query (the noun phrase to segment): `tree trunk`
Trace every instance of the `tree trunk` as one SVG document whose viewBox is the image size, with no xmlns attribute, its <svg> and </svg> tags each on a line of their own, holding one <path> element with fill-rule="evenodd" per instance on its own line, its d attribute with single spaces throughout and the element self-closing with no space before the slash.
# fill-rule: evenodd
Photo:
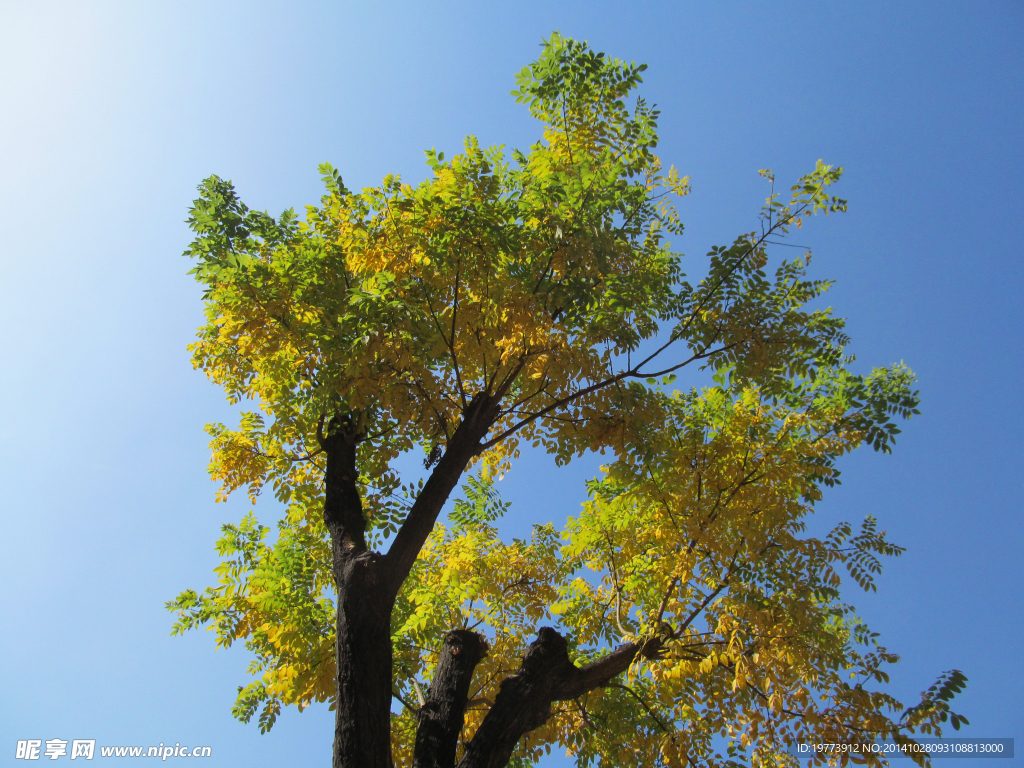
<svg viewBox="0 0 1024 768">
<path fill-rule="evenodd" d="M 337 678 L 333 768 L 391 768 L 390 715 L 392 676 L 392 650 L 390 638 L 390 618 L 394 597 L 383 582 L 381 556 L 367 550 L 365 543 L 365 520 L 358 488 L 356 448 L 362 438 L 355 415 L 333 417 L 320 443 L 328 456 L 325 477 L 324 520 L 331 537 L 333 568 L 337 592 L 336 645 Z"/>
<path fill-rule="evenodd" d="M 391 613 L 399 590 L 448 497 L 498 414 L 499 396 L 479 394 L 464 408 L 462 422 L 448 441 L 445 452 L 412 507 L 386 556 L 367 550 L 355 452 L 361 439 L 358 415 L 335 416 L 319 439 L 326 456 L 324 519 L 331 538 L 334 575 L 337 589 L 336 655 L 337 665 L 336 710 L 333 768 L 392 768 L 390 737 L 392 678 Z M 519 672 L 502 683 L 496 700 L 465 751 L 459 768 L 501 768 L 506 765 L 521 736 L 544 723 L 551 715 L 551 702 L 573 698 L 602 685 L 627 668 L 638 652 L 656 652 L 659 643 L 651 641 L 644 648 L 628 643 L 594 663 L 578 668 L 568 658 L 566 641 L 554 629 L 544 627 L 525 655 Z M 453 768 L 472 676 L 487 647 L 483 637 L 466 629 L 448 632 L 426 701 L 420 712 L 414 755 L 414 768 Z"/>
<path fill-rule="evenodd" d="M 392 694 L 392 649 L 390 635 L 390 618 L 393 602 L 386 597 L 380 583 L 379 555 L 364 551 L 356 556 L 347 558 L 340 569 L 336 568 L 338 599 L 336 652 L 337 664 L 337 689 L 333 768 L 391 768 L 390 709 Z"/>
<path fill-rule="evenodd" d="M 413 763 L 413 768 L 450 768 L 454 766 L 458 740 L 462 730 L 471 680 L 476 666 L 486 653 L 487 645 L 482 635 L 466 630 L 455 630 L 447 633 L 426 699 L 419 713 Z"/>
<path fill-rule="evenodd" d="M 551 704 L 556 701 L 570 700 L 608 683 L 611 679 L 626 670 L 639 653 L 649 656 L 659 653 L 661 641 L 655 638 L 642 645 L 630 643 L 621 646 L 600 659 L 582 667 L 575 666 L 569 658 L 566 640 L 552 628 L 543 626 L 525 654 L 518 672 L 502 682 L 494 703 L 467 747 L 458 768 L 503 768 L 508 762 L 519 740 L 523 735 L 545 723 L 551 715 Z"/>
<path fill-rule="evenodd" d="M 524 656 L 518 673 L 502 682 L 493 706 L 470 743 L 460 763 L 460 768 L 503 768 L 508 762 L 521 736 L 545 723 L 551 715 L 551 703 L 555 698 L 555 692 L 562 681 L 575 668 L 569 660 L 564 639 L 553 629 L 545 627 L 538 632 L 538 638 L 529 648 Z"/>
</svg>

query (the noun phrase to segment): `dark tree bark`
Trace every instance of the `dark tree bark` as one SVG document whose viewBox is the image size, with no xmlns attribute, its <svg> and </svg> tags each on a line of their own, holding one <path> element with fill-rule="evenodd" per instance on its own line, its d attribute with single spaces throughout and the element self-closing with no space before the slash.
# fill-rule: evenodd
<svg viewBox="0 0 1024 768">
<path fill-rule="evenodd" d="M 336 642 L 337 681 L 336 688 L 337 701 L 333 758 L 333 768 L 390 768 L 390 713 L 392 670 L 392 650 L 390 640 L 390 617 L 393 601 L 384 585 L 379 556 L 367 550 L 365 543 L 365 520 L 358 488 L 356 450 L 361 437 L 352 418 L 333 418 L 321 443 L 326 455 L 324 519 L 331 537 L 333 569 L 337 592 Z"/>
<path fill-rule="evenodd" d="M 642 647 L 636 644 L 625 644 L 596 662 L 580 667 L 575 666 L 569 659 L 566 640 L 549 626 L 539 629 L 537 640 L 528 648 L 517 674 L 502 682 L 494 704 L 466 749 L 458 768 L 503 768 L 508 762 L 519 740 L 523 735 L 545 723 L 550 716 L 552 702 L 572 699 L 607 683 L 617 675 L 626 670 L 638 653 L 649 655 L 656 653 L 661 644 L 654 639 Z"/>
<path fill-rule="evenodd" d="M 467 630 L 455 630 L 447 633 L 433 678 L 424 703 L 419 713 L 413 764 L 413 768 L 450 768 L 454 766 L 458 741 L 463 725 L 471 679 L 476 666 L 486 653 L 487 645 L 482 636 Z"/>
<path fill-rule="evenodd" d="M 390 705 L 392 697 L 392 650 L 390 638 L 390 618 L 396 596 L 442 508 L 470 461 L 480 451 L 480 443 L 498 414 L 500 397 L 481 393 L 468 403 L 459 426 L 448 442 L 447 449 L 421 491 L 386 556 L 368 551 L 365 542 L 365 521 L 359 492 L 356 453 L 363 436 L 359 431 L 356 418 L 349 416 L 332 418 L 320 443 L 326 454 L 324 520 L 331 537 L 333 569 L 337 592 L 336 647 L 337 671 L 335 734 L 333 756 L 333 768 L 390 768 L 392 764 L 390 741 Z"/>
<path fill-rule="evenodd" d="M 382 585 L 379 555 L 364 551 L 335 565 L 335 575 L 338 587 L 338 602 L 336 651 L 337 665 L 337 700 L 333 766 L 337 768 L 391 768 L 390 728 L 390 712 L 392 684 L 392 655 L 390 617 L 393 604 Z"/>
<path fill-rule="evenodd" d="M 560 680 L 567 674 L 569 668 L 575 669 L 568 658 L 566 641 L 555 630 L 545 627 L 538 634 L 538 638 L 526 651 L 518 674 L 503 681 L 493 706 L 468 746 L 459 768 L 501 768 L 507 764 L 521 736 L 545 723 L 551 714 L 551 703 Z"/>
<path fill-rule="evenodd" d="M 391 768 L 390 723 L 392 680 L 391 613 L 398 593 L 443 506 L 498 416 L 501 396 L 481 393 L 468 403 L 443 455 L 422 489 L 386 556 L 368 550 L 365 541 L 366 524 L 359 492 L 356 453 L 363 436 L 354 417 L 334 417 L 320 439 L 326 457 L 324 519 L 331 538 L 334 576 L 337 588 L 337 698 L 333 768 Z M 573 698 L 602 685 L 626 669 L 639 652 L 650 653 L 657 651 L 657 642 L 623 645 L 595 663 L 577 668 L 568 657 L 566 641 L 554 629 L 544 627 L 525 654 L 519 672 L 502 683 L 495 702 L 465 752 L 458 768 L 501 768 L 506 765 L 519 739 L 551 717 L 551 702 Z M 474 632 L 457 630 L 447 634 L 436 671 L 420 715 L 414 754 L 414 768 L 453 768 L 473 671 L 486 652 L 486 641 Z"/>
<path fill-rule="evenodd" d="M 441 510 L 469 463 L 481 451 L 481 443 L 499 413 L 500 396 L 480 393 L 471 400 L 463 411 L 461 422 L 448 442 L 446 449 L 416 499 L 385 557 L 389 587 L 396 596 L 409 573 Z"/>
</svg>

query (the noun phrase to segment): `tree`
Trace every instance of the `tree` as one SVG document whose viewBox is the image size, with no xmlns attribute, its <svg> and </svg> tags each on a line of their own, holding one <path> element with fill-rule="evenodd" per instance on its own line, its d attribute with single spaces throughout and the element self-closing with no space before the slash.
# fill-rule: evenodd
<svg viewBox="0 0 1024 768">
<path fill-rule="evenodd" d="M 768 252 L 809 215 L 845 210 L 846 203 L 828 192 L 842 171 L 819 162 L 785 201 L 772 189 L 754 230 L 711 250 L 705 276 L 691 286 L 665 238 L 682 230 L 672 200 L 688 193 L 688 181 L 655 157 L 657 111 L 640 99 L 626 106 L 644 71 L 554 34 L 538 60 L 520 72 L 515 95 L 543 125 L 542 139 L 525 152 L 482 147 L 470 136 L 457 157 L 427 151 L 431 177 L 415 186 L 389 175 L 380 186 L 353 193 L 329 164 L 321 167 L 328 192 L 301 222 L 291 209 L 275 218 L 244 206 L 229 182 L 210 176 L 191 210 L 193 273 L 205 289 L 206 322 L 191 348 L 195 362 L 233 401 L 256 400 L 235 429 L 211 424 L 211 476 L 223 484 L 220 499 L 241 488 L 254 500 L 268 485 L 287 511 L 274 536 L 251 515 L 223 529 L 218 585 L 172 600 L 177 632 L 211 623 L 222 647 L 241 639 L 255 655 L 252 683 L 240 689 L 234 715 L 269 730 L 284 705 L 329 701 L 336 713 L 334 766 L 469 768 L 529 763 L 558 742 L 584 764 L 721 765 L 782 755 L 793 741 L 859 741 L 935 732 L 951 717 L 948 701 L 965 680 L 949 672 L 910 709 L 870 685 L 888 680 L 884 668 L 896 660 L 839 597 L 842 566 L 867 590 L 884 557 L 901 553 L 868 518 L 857 534 L 845 523 L 821 540 L 803 532 L 823 488 L 838 483 L 837 458 L 865 443 L 887 453 L 898 430 L 892 419 L 918 413 L 912 373 L 902 365 L 854 375 L 841 319 L 809 305 L 830 283 L 804 279 L 810 256 L 780 262 Z M 565 531 L 538 525 L 530 541 L 503 542 L 493 524 L 506 510 L 496 486 L 526 445 L 545 449 L 559 466 L 590 450 L 608 454 L 609 462 Z M 675 373 L 688 366 L 709 370 L 712 387 L 669 392 Z M 425 451 L 426 481 L 401 478 L 393 461 L 412 449 Z M 444 526 L 437 519 L 461 480 L 464 488 Z"/>
</svg>

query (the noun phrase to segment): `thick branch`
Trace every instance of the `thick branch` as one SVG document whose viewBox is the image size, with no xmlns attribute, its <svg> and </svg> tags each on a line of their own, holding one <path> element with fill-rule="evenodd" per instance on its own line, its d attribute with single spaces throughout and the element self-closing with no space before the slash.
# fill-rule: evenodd
<svg viewBox="0 0 1024 768">
<path fill-rule="evenodd" d="M 360 437 L 349 418 L 334 417 L 328 426 L 328 433 L 321 441 L 327 456 L 325 479 L 325 497 L 323 511 L 325 523 L 330 533 L 335 552 L 335 562 L 342 555 L 356 554 L 366 549 L 365 538 L 366 522 L 362 512 L 362 504 L 357 484 L 356 449 Z"/>
<path fill-rule="evenodd" d="M 413 768 L 453 768 L 459 738 L 464 722 L 464 716 L 471 679 L 476 666 L 486 653 L 487 645 L 482 635 L 466 630 L 453 630 L 446 635 L 436 669 L 424 703 L 419 712 L 413 763 Z"/>
<path fill-rule="evenodd" d="M 499 411 L 500 395 L 477 394 L 463 411 L 461 422 L 448 442 L 446 450 L 414 502 L 405 521 L 399 530 L 384 560 L 385 577 L 391 598 L 397 594 L 429 534 L 444 504 L 471 460 L 481 451 L 481 441 L 486 435 Z"/>
<path fill-rule="evenodd" d="M 639 653 L 650 656 L 660 650 L 660 641 L 655 639 L 642 646 L 635 643 L 624 644 L 601 659 L 581 667 L 575 666 L 569 659 L 566 640 L 551 627 L 543 627 L 525 654 L 519 671 L 502 682 L 494 703 L 466 750 L 458 768 L 503 768 L 508 762 L 520 738 L 526 733 L 545 723 L 551 714 L 551 702 L 575 698 L 606 684 L 614 677 L 626 670 Z"/>
</svg>

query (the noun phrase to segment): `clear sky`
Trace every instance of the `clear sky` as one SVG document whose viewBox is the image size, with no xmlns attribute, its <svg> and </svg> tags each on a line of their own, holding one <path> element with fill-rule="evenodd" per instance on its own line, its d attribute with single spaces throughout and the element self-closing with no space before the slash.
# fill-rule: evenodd
<svg viewBox="0 0 1024 768">
<path fill-rule="evenodd" d="M 893 456 L 858 453 L 843 464 L 845 485 L 829 492 L 819 511 L 825 523 L 874 515 L 908 554 L 888 564 L 877 594 L 847 593 L 888 647 L 905 658 L 894 670 L 892 691 L 909 703 L 943 671 L 959 667 L 971 681 L 954 708 L 972 721 L 961 735 L 1024 738 L 1022 455 L 1022 286 L 1024 6 L 1021 2 L 904 3 L 470 2 L 7 2 L 0 3 L 0 418 L 0 627 L 0 765 L 12 764 L 16 739 L 95 738 L 99 744 L 210 744 L 209 766 L 329 765 L 332 715 L 323 707 L 285 713 L 269 736 L 231 719 L 230 708 L 248 660 L 243 648 L 215 652 L 210 632 L 172 638 L 164 603 L 183 589 L 211 584 L 219 526 L 245 514 L 243 501 L 214 505 L 203 423 L 233 418 L 220 393 L 192 368 L 185 348 L 201 318 L 200 292 L 180 254 L 191 237 L 183 221 L 199 180 L 212 173 L 231 179 L 250 206 L 275 212 L 319 200 L 318 162 L 333 162 L 351 188 L 372 184 L 389 172 L 415 180 L 426 174 L 422 149 L 457 150 L 465 133 L 514 148 L 536 141 L 536 126 L 509 95 L 515 73 L 537 55 L 540 39 L 556 29 L 617 57 L 649 63 L 642 94 L 662 107 L 660 155 L 692 177 L 694 191 L 680 209 L 688 231 L 674 243 L 689 271 L 700 272 L 704 252 L 752 228 L 766 190 L 756 170 L 770 167 L 786 182 L 811 169 L 818 157 L 847 169 L 839 193 L 850 200 L 850 212 L 806 227 L 798 241 L 815 247 L 814 277 L 837 279 L 828 301 L 848 321 L 859 366 L 907 362 L 919 375 L 924 414 L 907 424 Z M 503 495 L 514 503 L 508 533 L 575 512 L 594 459 L 557 471 L 544 457 L 530 456 L 504 482 Z M 276 509 L 256 509 L 270 523 Z"/>
</svg>

